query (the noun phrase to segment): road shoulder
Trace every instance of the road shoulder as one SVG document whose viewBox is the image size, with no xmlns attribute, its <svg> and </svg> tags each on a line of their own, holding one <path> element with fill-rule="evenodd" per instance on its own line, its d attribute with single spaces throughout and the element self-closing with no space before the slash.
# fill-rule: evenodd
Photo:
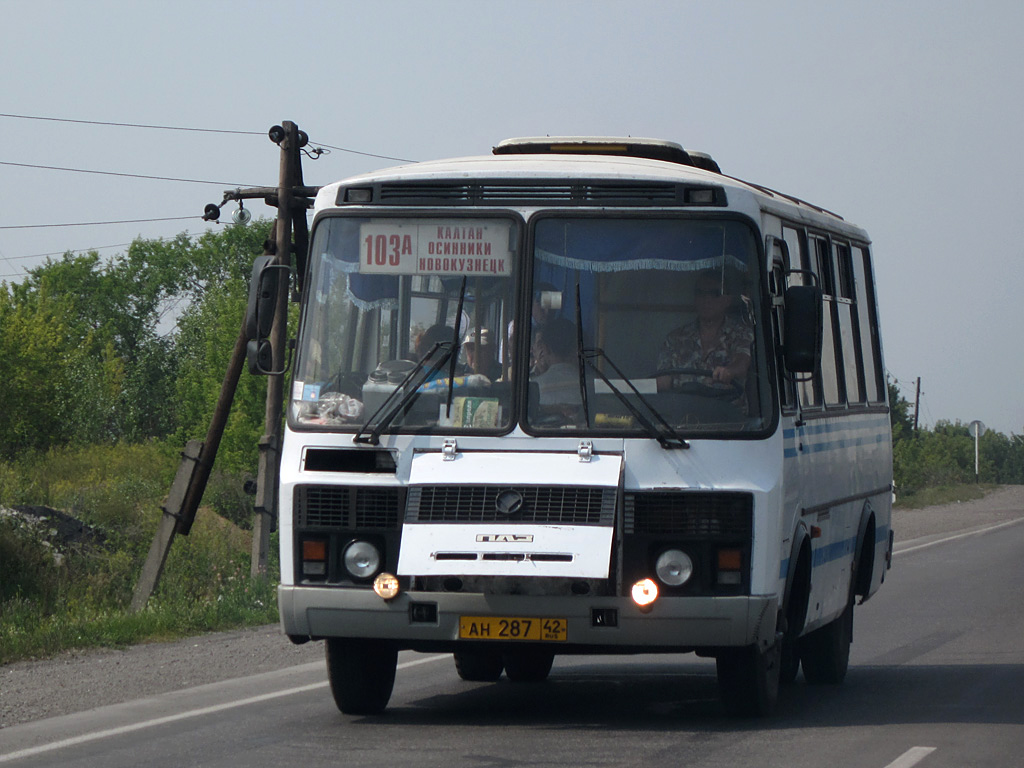
<svg viewBox="0 0 1024 768">
<path fill-rule="evenodd" d="M 17 724 L 135 700 L 142 698 L 324 660 L 322 643 L 293 646 L 275 624 L 251 629 L 205 635 L 173 642 L 141 645 L 123 649 L 104 649 L 69 652 L 53 659 L 15 663 L 0 668 L 0 729 Z M 892 524 L 898 548 L 934 540 L 956 533 L 998 524 L 1024 517 L 1024 486 L 1003 486 L 976 501 L 894 512 Z"/>
</svg>

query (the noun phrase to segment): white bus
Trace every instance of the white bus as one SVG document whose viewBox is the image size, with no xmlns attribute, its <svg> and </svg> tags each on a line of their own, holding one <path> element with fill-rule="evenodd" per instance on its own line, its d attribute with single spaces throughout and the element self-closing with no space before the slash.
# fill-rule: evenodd
<svg viewBox="0 0 1024 768">
<path fill-rule="evenodd" d="M 295 642 L 324 639 L 333 698 L 343 713 L 380 713 L 391 696 L 399 650 L 453 653 L 457 674 L 469 681 L 543 682 L 559 654 L 693 653 L 715 659 L 722 701 L 729 712 L 759 716 L 773 709 L 779 688 L 802 671 L 808 683 L 839 683 L 847 670 L 855 602 L 878 590 L 891 557 L 891 453 L 889 418 L 868 235 L 832 212 L 724 174 L 710 157 L 655 139 L 548 138 L 502 141 L 490 155 L 406 165 L 344 180 L 319 189 L 303 276 L 302 309 L 280 469 L 280 614 L 284 632 Z"/>
</svg>

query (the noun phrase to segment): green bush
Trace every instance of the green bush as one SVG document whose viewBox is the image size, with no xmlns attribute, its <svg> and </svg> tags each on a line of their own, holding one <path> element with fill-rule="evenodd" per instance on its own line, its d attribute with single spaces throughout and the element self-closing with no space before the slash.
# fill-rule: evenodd
<svg viewBox="0 0 1024 768">
<path fill-rule="evenodd" d="M 45 608 L 53 607 L 56 599 L 63 567 L 60 556 L 40 538 L 34 527 L 14 516 L 9 516 L 0 509 L 0 605 L 14 600 L 31 601 Z"/>
<path fill-rule="evenodd" d="M 179 449 L 156 442 L 133 445 L 122 444 L 56 449 L 0 465 L 0 505 L 31 504 L 65 509 L 98 533 L 75 544 L 53 537 L 50 525 L 33 525 L 30 518 L 0 513 L 0 664 L 17 659 L 45 656 L 70 648 L 134 643 L 144 639 L 172 638 L 198 632 L 276 621 L 277 562 L 272 558 L 269 578 L 250 579 L 251 533 L 240 526 L 252 504 L 242 491 L 244 476 L 216 471 L 189 537 L 176 536 L 158 588 L 145 610 L 133 615 L 127 610 L 162 512 L 160 506 L 176 470 Z M 221 517 L 215 509 L 231 513 Z"/>
</svg>

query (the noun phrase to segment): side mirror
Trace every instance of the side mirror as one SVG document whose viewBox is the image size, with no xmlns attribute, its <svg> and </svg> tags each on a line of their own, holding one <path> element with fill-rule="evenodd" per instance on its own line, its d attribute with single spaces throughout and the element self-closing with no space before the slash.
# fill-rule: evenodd
<svg viewBox="0 0 1024 768">
<path fill-rule="evenodd" d="M 247 362 L 250 373 L 254 375 L 267 375 L 273 373 L 273 349 L 270 340 L 266 338 L 262 338 L 248 341 L 247 345 L 246 354 Z"/>
<path fill-rule="evenodd" d="M 249 340 L 263 339 L 269 335 L 273 322 L 276 306 L 278 287 L 278 271 L 271 266 L 275 257 L 267 254 L 257 257 L 254 263 L 251 276 L 245 323 L 246 335 Z"/>
<path fill-rule="evenodd" d="M 819 368 L 821 353 L 823 317 L 823 302 L 821 289 L 816 286 L 790 286 L 785 291 L 784 327 L 785 331 L 784 348 L 784 360 L 787 370 L 791 373 L 812 374 Z"/>
<path fill-rule="evenodd" d="M 248 340 L 247 351 L 247 360 L 249 369 L 252 374 L 265 375 L 279 375 L 285 372 L 288 366 L 281 370 L 274 370 L 274 356 L 272 343 L 269 338 L 275 317 L 282 269 L 285 273 L 285 280 L 290 279 L 291 269 L 286 265 L 273 264 L 274 256 L 265 254 L 255 259 L 252 271 L 245 321 L 245 333 Z"/>
</svg>

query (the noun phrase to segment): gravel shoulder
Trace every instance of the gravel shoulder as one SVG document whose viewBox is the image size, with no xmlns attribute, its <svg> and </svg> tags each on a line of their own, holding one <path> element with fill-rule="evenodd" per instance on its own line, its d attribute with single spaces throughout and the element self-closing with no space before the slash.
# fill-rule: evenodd
<svg viewBox="0 0 1024 768">
<path fill-rule="evenodd" d="M 139 645 L 124 649 L 106 649 L 68 652 L 53 659 L 16 663 L 0 667 L 0 728 L 156 695 L 177 690 L 323 660 L 322 642 L 293 646 L 275 624 L 251 629 L 206 635 L 173 642 Z M 892 525 L 896 535 L 897 550 L 914 542 L 925 542 L 970 529 L 984 527 L 1024 517 L 1024 486 L 1003 486 L 977 501 L 894 512 Z"/>
</svg>

